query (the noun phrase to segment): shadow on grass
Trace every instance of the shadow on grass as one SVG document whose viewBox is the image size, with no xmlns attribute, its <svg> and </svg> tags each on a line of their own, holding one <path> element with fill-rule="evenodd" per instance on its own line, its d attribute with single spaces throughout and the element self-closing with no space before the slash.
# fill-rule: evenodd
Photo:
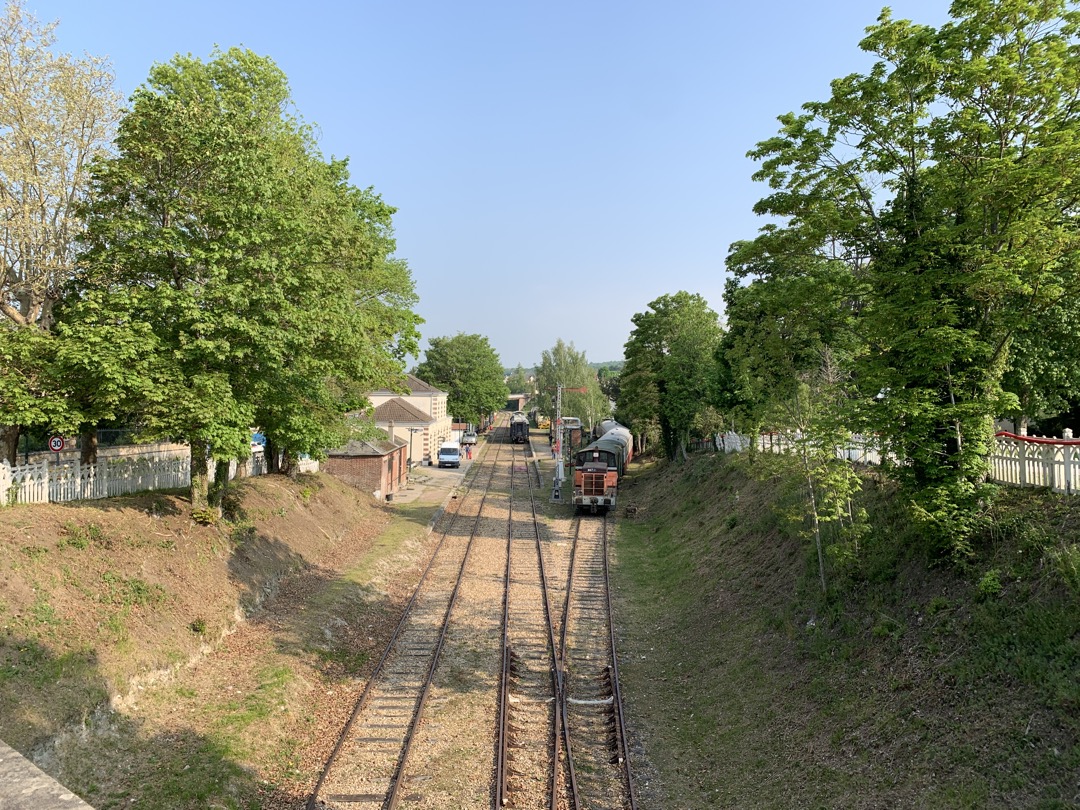
<svg viewBox="0 0 1080 810">
<path fill-rule="evenodd" d="M 91 650 L 59 652 L 39 639 L 6 635 L 0 639 L 0 738 L 24 755 L 48 742 L 58 729 L 85 719 L 107 700 L 108 692 L 104 678 L 99 675 L 95 653 Z"/>
<path fill-rule="evenodd" d="M 275 808 L 303 808 L 306 796 L 267 784 L 240 763 L 226 744 L 186 728 L 180 728 L 147 736 L 140 733 L 138 725 L 127 718 L 111 722 L 107 733 L 92 736 L 67 747 L 64 758 L 73 780 L 67 786 L 99 810 L 130 808 L 137 810 L 201 810 L 211 807 L 251 810 L 271 806 Z M 94 770 L 80 768 L 80 762 L 94 761 Z M 83 748 L 93 747 L 92 758 L 83 754 Z"/>
<path fill-rule="evenodd" d="M 92 653 L 59 653 L 35 639 L 8 637 L 0 641 L 0 738 L 50 776 L 98 810 L 113 808 L 137 808 L 145 810 L 220 807 L 254 809 L 269 806 L 277 808 L 303 807 L 306 796 L 300 791 L 274 787 L 259 780 L 224 742 L 195 732 L 180 722 L 174 728 L 147 735 L 139 722 L 108 709 L 106 685 Z M 25 806 L 5 803 L 18 798 L 21 785 L 15 781 L 0 786 L 0 806 Z"/>
<path fill-rule="evenodd" d="M 152 517 L 179 516 L 191 510 L 188 495 L 188 489 L 184 489 L 164 489 L 98 499 L 62 501 L 49 504 L 53 508 L 63 508 L 81 511 L 106 513 L 127 510 L 143 511 Z M 21 508 L 30 510 L 44 506 L 40 504 L 28 504 L 11 507 L 17 509 Z"/>
</svg>

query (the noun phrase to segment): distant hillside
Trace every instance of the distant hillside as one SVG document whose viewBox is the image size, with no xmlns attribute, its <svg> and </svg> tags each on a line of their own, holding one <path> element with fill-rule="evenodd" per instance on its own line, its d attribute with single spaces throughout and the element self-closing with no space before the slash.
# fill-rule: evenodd
<svg viewBox="0 0 1080 810">
<path fill-rule="evenodd" d="M 620 371 L 625 364 L 624 360 L 616 361 L 594 362 L 588 364 L 590 368 L 598 370 L 602 368 L 612 369 L 610 370 Z M 536 366 L 524 368 L 525 375 L 535 376 L 538 370 Z M 515 372 L 516 367 L 512 368 L 504 368 L 504 375 L 509 376 Z"/>
</svg>

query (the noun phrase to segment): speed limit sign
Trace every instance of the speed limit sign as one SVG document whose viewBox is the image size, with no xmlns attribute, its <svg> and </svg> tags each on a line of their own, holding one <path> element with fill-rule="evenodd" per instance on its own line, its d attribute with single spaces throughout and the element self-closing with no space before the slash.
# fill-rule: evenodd
<svg viewBox="0 0 1080 810">
<path fill-rule="evenodd" d="M 65 440 L 63 436 L 51 436 L 49 439 L 49 447 L 51 451 L 59 453 L 65 448 Z"/>
</svg>

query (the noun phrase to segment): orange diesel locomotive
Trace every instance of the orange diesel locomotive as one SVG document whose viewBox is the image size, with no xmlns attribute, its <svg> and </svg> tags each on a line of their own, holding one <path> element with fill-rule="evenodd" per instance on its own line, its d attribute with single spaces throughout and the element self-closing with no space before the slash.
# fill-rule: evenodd
<svg viewBox="0 0 1080 810">
<path fill-rule="evenodd" d="M 587 509 L 594 513 L 602 509 L 606 511 L 616 505 L 619 478 L 624 474 L 633 453 L 633 442 L 631 433 L 627 428 L 612 420 L 606 420 L 599 425 L 599 438 L 575 453 L 573 471 L 573 503 L 577 509 Z"/>
</svg>

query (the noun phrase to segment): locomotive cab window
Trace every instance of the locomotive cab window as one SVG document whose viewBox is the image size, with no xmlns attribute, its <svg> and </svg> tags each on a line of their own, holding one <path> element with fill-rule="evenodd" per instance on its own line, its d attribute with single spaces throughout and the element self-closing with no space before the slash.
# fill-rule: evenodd
<svg viewBox="0 0 1080 810">
<path fill-rule="evenodd" d="M 576 456 L 578 466 L 589 465 L 603 465 L 607 467 L 615 466 L 615 459 L 612 453 L 606 451 L 592 450 L 585 450 Z"/>
</svg>

